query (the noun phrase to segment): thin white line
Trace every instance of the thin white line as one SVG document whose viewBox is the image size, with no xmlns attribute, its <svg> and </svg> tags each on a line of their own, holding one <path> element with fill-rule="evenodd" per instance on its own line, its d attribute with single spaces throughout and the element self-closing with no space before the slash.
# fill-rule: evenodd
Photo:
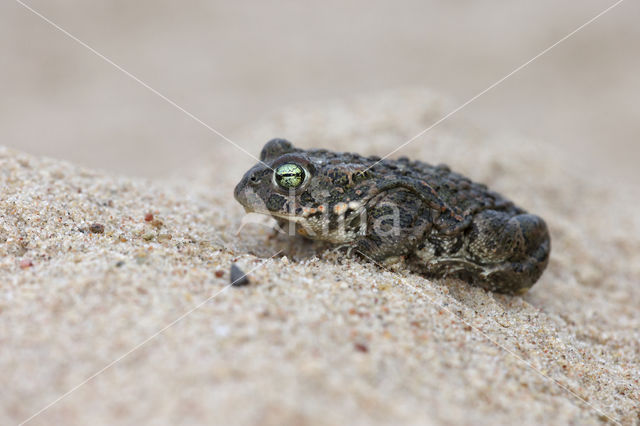
<svg viewBox="0 0 640 426">
<path fill-rule="evenodd" d="M 64 34 L 71 39 L 87 49 L 97 56 L 123 73 L 156 95 L 206 128 L 260 163 L 271 169 L 271 167 L 266 164 L 239 145 L 217 130 L 193 114 L 134 75 L 72 34 L 67 31 L 51 20 L 20 0 L 14 0 L 19 4 Z"/>
<path fill-rule="evenodd" d="M 601 410 L 590 403 L 563 384 L 557 380 L 545 374 L 528 361 L 523 358 L 519 355 L 493 339 L 483 331 L 473 325 L 454 313 L 443 305 L 437 302 L 427 294 L 414 286 L 401 280 L 403 277 L 398 274 L 393 272 L 360 251 L 355 250 L 360 254 L 381 268 L 392 274 L 397 275 L 400 279 L 399 281 L 412 289 L 416 292 L 424 296 L 434 305 L 446 311 L 453 316 L 485 337 L 489 341 L 498 347 L 510 354 L 518 360 L 522 362 L 544 378 L 553 382 L 561 388 L 566 391 L 601 415 L 615 423 L 621 425 L 620 421 L 608 415 Z"/>
<path fill-rule="evenodd" d="M 282 252 L 282 249 L 269 258 L 243 275 L 243 276 L 237 279 L 180 316 L 164 327 L 111 362 L 90 376 L 82 382 L 72 388 L 28 418 L 20 423 L 19 426 L 22 426 L 41 414 L 84 385 L 110 368 L 161 334 L 165 331 L 179 322 L 225 291 L 252 272 L 266 264 L 270 260 Z"/>
<path fill-rule="evenodd" d="M 512 71 L 450 112 L 425 129 L 420 132 L 367 168 L 367 170 L 371 168 L 380 162 L 392 155 L 396 152 L 437 126 L 447 119 L 461 110 L 515 74 L 572 36 L 620 4 L 626 0 L 618 0 L 616 3 L 610 6 L 556 42 L 539 53 L 535 56 Z"/>
</svg>

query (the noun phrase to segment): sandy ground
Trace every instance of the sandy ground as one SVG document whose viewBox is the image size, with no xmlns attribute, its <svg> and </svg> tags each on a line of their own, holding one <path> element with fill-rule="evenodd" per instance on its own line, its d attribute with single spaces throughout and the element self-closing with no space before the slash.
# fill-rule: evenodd
<svg viewBox="0 0 640 426">
<path fill-rule="evenodd" d="M 271 425 L 406 424 L 598 424 L 616 421 L 627 425 L 640 423 L 640 227 L 633 185 L 618 182 L 614 189 L 595 172 L 585 173 L 579 162 L 553 146 L 525 138 L 489 133 L 473 127 L 442 125 L 408 148 L 410 155 L 434 163 L 444 162 L 477 180 L 484 181 L 547 220 L 554 240 L 551 262 L 540 282 L 525 297 L 498 296 L 453 280 L 430 281 L 401 269 L 388 271 L 361 260 L 342 260 L 310 243 L 284 237 L 271 238 L 267 223 L 243 219 L 242 208 L 232 199 L 232 187 L 253 160 L 238 151 L 222 150 L 188 178 L 156 181 L 118 177 L 53 160 L 37 158 L 5 148 L 0 149 L 0 343 L 0 424 L 21 423 L 104 367 L 111 366 L 31 420 L 30 424 L 261 424 Z M 247 129 L 243 136 L 256 156 L 265 140 L 278 134 L 306 147 L 346 148 L 365 153 L 383 153 L 420 130 L 449 107 L 448 102 L 427 92 L 414 90 L 331 103 L 322 107 L 288 110 Z M 251 286 L 227 288 L 232 261 L 250 272 Z"/>
</svg>

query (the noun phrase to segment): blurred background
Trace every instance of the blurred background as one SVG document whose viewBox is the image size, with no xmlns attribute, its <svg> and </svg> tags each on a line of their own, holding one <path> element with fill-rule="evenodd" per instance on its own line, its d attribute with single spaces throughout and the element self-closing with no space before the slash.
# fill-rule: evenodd
<svg viewBox="0 0 640 426">
<path fill-rule="evenodd" d="M 397 88 L 427 87 L 461 104 L 614 3 L 610 0 L 556 1 L 433 1 L 415 0 L 395 1 L 364 0 L 311 2 L 287 1 L 234 2 L 205 0 L 167 1 L 24 0 L 30 6 L 257 156 L 259 148 L 236 138 L 241 130 L 287 106 L 306 104 Z M 158 177 L 179 173 L 211 151 L 235 149 L 213 133 L 13 0 L 0 3 L 0 144 L 36 154 L 72 161 L 87 166 L 135 176 Z M 452 117 L 487 128 L 528 135 L 573 152 L 589 167 L 606 166 L 636 176 L 640 130 L 640 54 L 640 2 L 626 1 Z"/>
</svg>

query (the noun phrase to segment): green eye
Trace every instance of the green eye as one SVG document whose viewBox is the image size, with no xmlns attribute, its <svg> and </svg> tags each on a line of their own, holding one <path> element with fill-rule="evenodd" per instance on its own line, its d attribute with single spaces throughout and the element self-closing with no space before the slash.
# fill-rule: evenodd
<svg viewBox="0 0 640 426">
<path fill-rule="evenodd" d="M 284 188 L 295 188 L 299 186 L 304 182 L 306 174 L 304 169 L 300 166 L 296 164 L 291 163 L 287 163 L 281 165 L 275 170 L 274 177 L 276 183 L 280 186 Z"/>
</svg>

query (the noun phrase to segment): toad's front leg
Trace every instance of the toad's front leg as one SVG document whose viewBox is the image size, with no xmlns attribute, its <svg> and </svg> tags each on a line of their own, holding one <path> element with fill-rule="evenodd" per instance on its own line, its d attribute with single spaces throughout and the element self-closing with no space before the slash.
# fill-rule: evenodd
<svg viewBox="0 0 640 426">
<path fill-rule="evenodd" d="M 369 202 L 366 211 L 366 233 L 354 241 L 354 250 L 375 261 L 388 264 L 392 263 L 414 252 L 415 248 L 422 240 L 426 232 L 432 226 L 430 211 L 425 205 L 422 199 L 411 191 L 404 188 L 397 188 L 385 192 Z"/>
</svg>

